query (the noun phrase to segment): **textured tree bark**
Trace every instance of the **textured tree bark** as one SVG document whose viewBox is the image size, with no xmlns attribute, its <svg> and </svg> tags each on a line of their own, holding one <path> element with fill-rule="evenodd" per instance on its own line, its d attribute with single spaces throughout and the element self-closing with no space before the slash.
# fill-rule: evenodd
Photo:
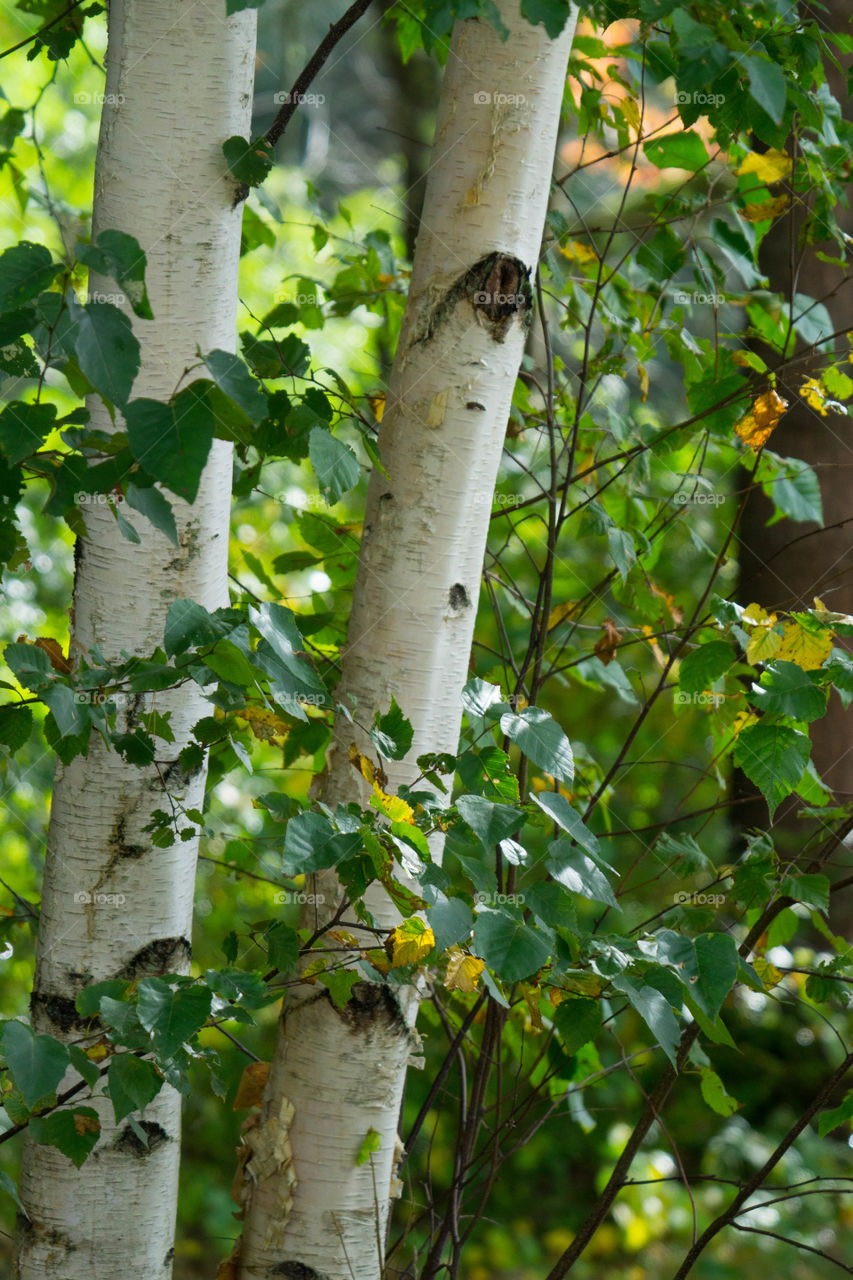
<svg viewBox="0 0 853 1280">
<path fill-rule="evenodd" d="M 249 133 L 253 75 L 255 12 L 225 18 L 225 5 L 177 5 L 171 0 L 111 0 L 105 100 L 95 175 L 94 234 L 113 228 L 135 235 L 148 258 L 147 282 L 154 320 L 132 320 L 143 355 L 133 394 L 167 400 L 200 348 L 234 349 L 241 214 L 220 148 L 227 136 Z M 93 981 L 188 970 L 197 841 L 156 849 L 144 829 L 155 809 L 169 808 L 167 792 L 185 807 L 201 807 L 206 769 L 186 777 L 176 760 L 206 704 L 192 683 L 156 697 L 158 712 L 170 712 L 175 743 L 160 742 L 155 766 L 144 770 L 126 763 L 93 734 L 87 755 L 57 769 L 48 841 L 32 1010 L 33 1027 L 62 1039 L 79 1041 L 84 1028 L 74 1008 L 78 991 Z M 26 1145 L 21 1193 L 30 1220 L 20 1219 L 18 1271 L 19 1280 L 111 1280 L 126 1274 L 141 1280 L 163 1280 L 171 1274 L 179 1160 L 180 1096 L 167 1085 L 145 1113 L 146 1149 L 125 1121 L 115 1126 L 111 1103 L 96 1101 L 102 1127 L 98 1145 L 79 1171 L 53 1147 Z M 162 642 L 166 612 L 175 599 L 189 596 L 211 610 L 226 603 L 231 464 L 230 446 L 216 441 L 194 506 L 173 500 L 181 545 L 177 548 L 139 516 L 140 545 L 125 541 L 106 506 L 83 507 L 87 536 L 78 541 L 71 637 L 72 660 L 97 644 L 108 661 L 129 654 L 149 655 Z M 143 694 L 119 711 L 120 727 L 132 730 L 151 698 Z M 109 430 L 112 423 L 102 402 L 91 398 L 92 427 Z M 115 284 L 92 277 L 89 291 L 115 292 Z M 70 1072 L 63 1088 L 79 1079 Z"/>
<path fill-rule="evenodd" d="M 853 500 L 851 486 L 851 457 L 846 420 L 834 414 L 822 417 L 799 396 L 798 386 L 811 369 L 799 361 L 791 375 L 780 375 L 779 391 L 791 405 L 768 444 L 776 453 L 805 461 L 814 468 L 820 483 L 825 528 L 784 520 L 768 527 L 773 508 L 762 492 L 750 495 L 740 527 L 740 600 L 745 604 L 756 602 L 769 609 L 810 608 L 816 595 L 833 611 L 853 614 Z M 761 244 L 761 262 L 772 288 L 788 298 L 794 290 L 826 303 L 835 331 L 853 328 L 853 284 L 836 265 L 819 260 L 813 247 L 803 253 L 796 247 L 802 212 L 781 218 Z M 811 726 L 812 758 L 820 775 L 842 803 L 853 802 L 853 709 L 845 710 L 833 692 L 826 716 Z M 794 816 L 801 803 L 792 797 L 778 808 L 772 828 L 780 849 L 790 852 L 801 846 L 807 826 Z M 735 816 L 742 829 L 767 826 L 766 803 L 757 797 L 751 802 L 738 805 Z M 848 56 L 839 69 L 827 66 L 830 88 L 850 119 L 851 109 L 846 86 Z M 842 0 L 833 0 L 819 16 L 822 24 L 837 32 L 847 29 L 848 11 Z M 835 929 L 849 928 L 853 915 L 849 903 L 835 905 Z M 853 234 L 853 218 L 849 209 L 837 208 L 836 216 L 842 229 Z M 743 797 L 754 795 L 754 789 L 740 776 L 736 792 Z M 762 348 L 762 353 L 772 366 L 774 354 Z"/>
<path fill-rule="evenodd" d="M 379 445 L 385 473 L 375 470 L 370 481 L 359 569 L 339 697 L 356 696 L 361 725 L 388 708 L 392 694 L 415 727 L 413 746 L 405 761 L 385 764 L 392 789 L 417 777 L 416 757 L 427 751 L 456 751 L 492 497 L 531 307 L 531 282 L 540 249 L 574 17 L 556 41 L 521 18 L 516 0 L 503 0 L 498 6 L 511 35 L 505 43 L 485 21 L 457 23 L 442 89 L 434 148 L 408 303 L 390 382 Z M 294 1280 L 379 1280 L 394 1172 L 396 1129 L 417 1006 L 417 995 L 361 981 L 343 1013 L 308 984 L 287 1000 L 260 1119 L 280 1135 L 278 1167 L 247 1168 L 249 1198 L 242 1247 L 241 1280 L 289 1276 Z M 366 799 L 365 785 L 347 759 L 352 740 L 372 755 L 370 741 L 341 716 L 321 793 L 326 804 Z M 399 918 L 382 890 L 368 900 L 378 927 L 392 927 Z M 379 1152 L 357 1167 L 356 1153 L 370 1128 L 379 1133 Z M 333 876 L 316 877 L 330 912 L 340 892 Z"/>
</svg>

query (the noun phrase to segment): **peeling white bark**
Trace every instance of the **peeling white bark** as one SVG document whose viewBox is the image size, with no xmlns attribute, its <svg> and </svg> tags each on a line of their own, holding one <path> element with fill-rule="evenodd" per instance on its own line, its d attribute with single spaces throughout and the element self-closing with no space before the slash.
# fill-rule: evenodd
<svg viewBox="0 0 853 1280">
<path fill-rule="evenodd" d="M 525 332 L 521 315 L 493 295 L 526 291 L 525 271 L 536 272 L 574 20 L 556 41 L 520 18 L 517 0 L 503 0 L 498 6 L 511 35 L 504 44 L 485 21 L 457 23 L 447 68 L 408 305 L 390 384 L 379 444 L 386 475 L 374 470 L 370 483 L 359 570 L 340 692 L 357 696 L 359 721 L 365 725 L 395 697 L 416 730 L 407 760 L 386 765 L 392 789 L 417 777 L 416 757 L 427 751 L 456 751 L 491 503 Z M 243 1239 L 241 1280 L 270 1280 L 281 1274 L 329 1280 L 378 1280 L 381 1271 L 399 1108 L 417 1003 L 412 993 L 400 1011 L 390 994 L 364 984 L 342 1015 L 327 999 L 301 991 L 285 1008 L 262 1115 L 277 1114 L 283 1095 L 295 1108 L 289 1131 L 296 1185 L 283 1223 L 275 1176 L 259 1183 L 250 1199 Z M 366 788 L 346 756 L 356 731 L 342 719 L 323 788 L 324 802 L 366 800 Z M 378 1131 L 382 1146 L 369 1165 L 356 1166 L 356 1152 L 370 1127 Z M 399 918 L 382 891 L 369 904 L 379 925 L 392 926 Z M 484 305 L 476 306 L 478 292 L 490 294 Z M 373 755 L 373 747 L 361 737 L 359 747 Z"/>
<path fill-rule="evenodd" d="M 251 10 L 226 19 L 224 0 L 208 5 L 171 0 L 111 0 L 104 109 L 95 175 L 94 232 L 114 228 L 134 235 L 148 256 L 147 282 L 154 320 L 132 319 L 143 357 L 133 395 L 167 400 L 200 349 L 234 349 L 241 214 L 220 148 L 227 136 L 249 134 L 256 14 Z M 126 764 L 93 734 L 88 754 L 57 770 L 47 850 L 32 1017 L 34 1028 L 70 1041 L 81 1039 L 73 1001 L 82 987 L 107 978 L 188 970 L 197 842 L 157 850 L 144 830 L 156 808 L 170 808 L 163 786 L 186 807 L 201 807 L 205 770 L 188 779 L 174 764 L 205 704 L 192 683 L 156 697 L 157 710 L 170 712 L 174 744 L 159 743 L 158 766 L 145 770 Z M 19 1280 L 166 1280 L 171 1271 L 180 1141 L 180 1096 L 167 1085 L 144 1115 L 150 1148 L 142 1147 L 125 1122 L 116 1127 L 111 1104 L 95 1101 L 102 1125 L 99 1143 L 79 1172 L 54 1148 L 27 1143 L 21 1192 L 31 1222 L 20 1225 Z M 162 642 L 166 613 L 173 599 L 187 596 L 212 609 L 227 603 L 227 562 L 231 469 L 231 446 L 216 441 L 194 506 L 173 499 L 181 547 L 176 548 L 137 513 L 124 510 L 142 535 L 139 546 L 125 540 L 106 506 L 84 507 L 87 537 L 78 544 L 71 646 L 72 659 L 97 643 L 107 660 L 130 654 L 148 655 Z M 125 728 L 132 728 L 151 695 L 119 710 Z M 90 406 L 93 427 L 110 430 L 109 414 L 95 397 Z M 115 283 L 92 276 L 90 292 L 116 293 Z M 62 1088 L 79 1079 L 70 1072 Z"/>
</svg>

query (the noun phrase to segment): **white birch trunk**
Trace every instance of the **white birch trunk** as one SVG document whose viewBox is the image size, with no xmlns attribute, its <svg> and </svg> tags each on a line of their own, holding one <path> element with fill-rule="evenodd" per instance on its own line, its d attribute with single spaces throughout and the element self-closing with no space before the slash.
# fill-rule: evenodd
<svg viewBox="0 0 853 1280">
<path fill-rule="evenodd" d="M 204 6 L 181 0 L 111 0 L 104 107 L 95 175 L 94 234 L 114 228 L 134 235 L 147 255 L 147 282 L 154 320 L 132 319 L 143 357 L 133 395 L 167 400 L 200 349 L 234 349 L 241 213 L 220 147 L 228 136 L 249 133 L 254 63 L 255 11 L 226 18 L 224 0 Z M 157 849 L 143 830 L 156 808 L 170 810 L 164 787 L 186 807 L 202 807 L 205 768 L 187 778 L 176 759 L 206 705 L 191 682 L 157 698 L 157 710 L 170 711 L 175 743 L 158 742 L 157 769 L 128 765 L 93 733 L 88 754 L 57 770 L 47 852 L 32 1011 L 33 1028 L 67 1040 L 80 1040 L 82 1027 L 73 1003 L 80 989 L 97 980 L 188 970 L 197 841 Z M 98 1145 L 79 1171 L 55 1148 L 27 1143 L 21 1192 L 30 1220 L 20 1222 L 19 1280 L 164 1280 L 171 1275 L 180 1143 L 180 1096 L 167 1085 L 146 1111 L 147 1150 L 124 1121 L 116 1127 L 110 1102 L 95 1102 L 102 1124 Z M 139 546 L 125 540 L 106 506 L 84 507 L 87 537 L 78 542 L 71 644 L 72 659 L 97 643 L 108 661 L 127 653 L 147 655 L 162 643 L 166 613 L 173 599 L 189 596 L 211 610 L 226 603 L 231 467 L 231 446 L 216 441 L 194 506 L 173 499 L 181 547 L 176 548 L 137 513 L 125 510 L 142 535 Z M 150 695 L 119 711 L 120 727 L 133 728 Z M 109 430 L 111 422 L 102 402 L 92 397 L 92 426 Z M 116 284 L 92 276 L 89 291 L 115 292 Z M 99 904 L 96 895 L 116 895 L 113 905 Z M 62 1087 L 77 1082 L 71 1071 Z"/>
<path fill-rule="evenodd" d="M 541 243 L 574 18 L 556 41 L 520 17 L 518 0 L 502 0 L 498 7 L 511 35 L 505 44 L 485 21 L 457 23 L 442 91 L 435 143 L 409 298 L 379 440 L 386 475 L 373 471 L 340 696 L 357 695 L 359 722 L 370 725 L 375 710 L 387 710 L 393 694 L 416 730 L 408 759 L 385 764 L 392 789 L 417 777 L 416 757 L 427 751 L 456 751 L 491 504 L 526 328 L 524 314 Z M 389 989 L 364 982 L 342 1014 L 318 988 L 300 989 L 285 1007 L 260 1122 L 278 1133 L 280 1156 L 253 1179 L 243 1238 L 241 1280 L 377 1280 L 381 1272 L 400 1106 L 417 999 L 396 1000 Z M 349 744 L 359 735 L 341 718 L 322 791 L 325 803 L 366 799 L 365 785 L 347 758 Z M 399 918 L 383 891 L 368 902 L 378 925 L 393 926 Z M 380 1133 L 381 1149 L 367 1164 L 356 1166 L 356 1154 L 370 1127 Z M 317 878 L 324 893 L 334 895 L 333 876 Z M 374 748 L 362 736 L 358 745 L 372 756 Z"/>
</svg>

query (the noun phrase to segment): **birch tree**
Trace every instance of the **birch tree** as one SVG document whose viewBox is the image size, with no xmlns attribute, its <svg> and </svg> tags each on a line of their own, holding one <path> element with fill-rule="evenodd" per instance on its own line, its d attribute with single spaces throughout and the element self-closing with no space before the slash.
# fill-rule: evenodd
<svg viewBox="0 0 853 1280">
<path fill-rule="evenodd" d="M 362 726 L 394 700 L 414 726 L 414 737 L 402 761 L 388 765 L 388 786 L 410 784 L 420 773 L 415 760 L 426 752 L 455 752 L 491 504 L 513 391 L 527 333 L 574 17 L 554 37 L 523 19 L 514 0 L 499 5 L 503 34 L 481 19 L 456 23 L 441 95 L 435 140 L 405 317 L 392 372 L 379 442 L 381 464 L 371 475 L 360 561 L 338 699 L 355 707 Z M 282 1158 L 259 1177 L 246 1165 L 251 1187 L 242 1246 L 241 1277 L 267 1277 L 298 1265 L 330 1278 L 381 1275 L 388 1206 L 395 1182 L 396 1130 L 407 1062 L 413 1049 L 417 994 L 359 982 L 343 1011 L 309 988 L 286 1001 L 261 1119 L 265 1150 L 276 1137 Z M 352 765 L 350 745 L 371 751 L 370 740 L 341 715 L 321 788 L 328 805 L 368 799 L 369 787 Z M 375 927 L 391 928 L 400 917 L 380 886 L 368 900 Z M 341 893 L 329 876 L 317 878 L 321 894 L 336 908 Z M 371 1162 L 355 1162 L 367 1132 L 376 1134 Z"/>
<path fill-rule="evenodd" d="M 226 18 L 225 6 L 175 8 L 162 0 L 116 0 L 110 7 L 105 101 L 95 175 L 93 246 L 89 307 L 71 311 L 94 353 L 80 362 L 102 395 L 90 398 L 90 432 L 113 432 L 129 396 L 165 403 L 203 351 L 234 348 L 241 213 L 220 147 L 227 137 L 248 132 L 253 66 L 255 15 L 249 11 Z M 163 727 L 155 761 L 144 767 L 92 734 L 87 753 L 58 764 L 48 842 L 32 1009 L 33 1031 L 77 1043 L 88 1025 L 74 1004 L 82 988 L 94 982 L 188 972 L 197 840 L 160 848 L 151 842 L 152 813 L 172 803 L 190 810 L 202 805 L 205 765 L 185 770 L 179 757 L 202 710 L 199 688 L 187 684 L 163 694 L 118 693 L 118 729 L 131 739 L 155 708 Z M 180 1094 L 168 1084 L 150 1104 L 141 1126 L 117 1120 L 110 1100 L 94 1097 L 88 1138 L 101 1129 L 93 1153 L 80 1170 L 55 1147 L 28 1142 L 23 1173 L 19 1272 L 21 1280 L 111 1277 L 126 1271 L 146 1280 L 170 1276 L 180 1148 Z M 104 495 L 80 494 L 85 530 L 77 544 L 70 663 L 98 651 L 107 663 L 130 655 L 149 656 L 161 644 L 167 612 L 174 601 L 187 596 L 213 609 L 226 603 L 232 446 L 216 440 L 192 502 L 178 499 L 172 538 L 137 515 L 137 541 L 129 541 Z M 115 280 L 103 275 L 124 243 L 115 233 L 133 236 L 145 255 L 149 317 L 132 320 L 140 352 L 138 374 L 110 343 L 112 330 L 131 327 L 116 314 L 142 313 L 139 262 L 132 261 L 117 296 Z M 137 504 L 156 511 L 157 490 Z M 96 369 L 99 342 L 110 368 Z M 62 1085 L 68 1089 L 81 1077 L 72 1069 Z"/>
</svg>

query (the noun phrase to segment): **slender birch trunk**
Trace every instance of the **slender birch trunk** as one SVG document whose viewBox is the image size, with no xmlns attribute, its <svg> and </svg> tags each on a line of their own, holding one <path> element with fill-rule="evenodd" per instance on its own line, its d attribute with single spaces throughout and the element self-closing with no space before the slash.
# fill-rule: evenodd
<svg viewBox="0 0 853 1280">
<path fill-rule="evenodd" d="M 167 400 L 200 349 L 234 349 L 241 214 L 220 148 L 228 136 L 249 133 L 253 78 L 255 15 L 251 10 L 226 19 L 224 0 L 205 6 L 167 0 L 110 0 L 105 100 L 95 174 L 94 233 L 114 228 L 134 235 L 147 255 L 147 280 L 154 320 L 132 322 L 143 354 L 134 394 Z M 185 776 L 176 759 L 206 706 L 194 684 L 157 696 L 157 710 L 170 712 L 174 744 L 159 743 L 157 765 L 144 770 L 126 763 L 93 734 L 88 754 L 57 770 L 48 841 L 32 1011 L 33 1028 L 67 1040 L 80 1039 L 82 1027 L 74 1006 L 78 991 L 95 980 L 188 970 L 197 842 L 156 849 L 144 829 L 155 809 L 169 808 L 166 790 L 186 807 L 201 807 L 206 769 Z M 97 1146 L 79 1171 L 53 1147 L 27 1144 L 21 1192 L 30 1221 L 20 1220 L 19 1280 L 163 1280 L 171 1275 L 179 1161 L 180 1096 L 167 1085 L 145 1112 L 146 1148 L 125 1121 L 116 1127 L 110 1102 L 95 1102 L 103 1128 Z M 226 603 L 231 466 L 230 445 L 215 441 L 195 505 L 174 501 L 179 549 L 137 516 L 141 544 L 126 542 L 106 506 L 84 507 L 87 535 L 77 543 L 71 646 L 72 659 L 96 643 L 109 661 L 127 653 L 149 655 L 162 641 L 167 610 L 175 598 L 190 597 L 212 610 Z M 91 398 L 92 427 L 110 430 L 110 418 L 101 401 Z M 132 730 L 147 702 L 120 711 L 121 727 Z M 114 284 L 92 277 L 89 290 L 115 291 Z M 95 895 L 112 895 L 120 905 L 96 905 Z M 72 1071 L 63 1088 L 79 1079 Z"/>
<path fill-rule="evenodd" d="M 362 725 L 395 697 L 416 730 L 407 760 L 386 766 L 392 788 L 417 777 L 416 757 L 427 751 L 456 751 L 491 503 L 530 311 L 530 283 L 540 248 L 574 18 L 556 41 L 520 17 L 518 0 L 503 0 L 498 6 L 511 35 L 505 43 L 485 21 L 457 23 L 446 73 L 408 304 L 391 380 L 379 445 L 386 473 L 373 472 L 340 696 L 356 695 Z M 309 1280 L 376 1280 L 380 1275 L 395 1157 L 396 1130 L 417 1005 L 416 995 L 399 1001 L 387 987 L 362 982 L 343 1012 L 307 985 L 286 1003 L 260 1121 L 261 1151 L 277 1150 L 278 1158 L 247 1170 L 249 1200 L 242 1246 L 240 1280 L 289 1276 Z M 349 723 L 339 724 L 322 793 L 326 803 L 367 798 L 348 758 L 348 746 L 358 735 Z M 399 919 L 383 891 L 368 903 L 379 926 L 393 926 Z M 357 1167 L 356 1154 L 370 1127 L 380 1134 L 381 1149 L 369 1162 Z M 319 878 L 328 903 L 340 891 L 328 876 Z"/>
</svg>

